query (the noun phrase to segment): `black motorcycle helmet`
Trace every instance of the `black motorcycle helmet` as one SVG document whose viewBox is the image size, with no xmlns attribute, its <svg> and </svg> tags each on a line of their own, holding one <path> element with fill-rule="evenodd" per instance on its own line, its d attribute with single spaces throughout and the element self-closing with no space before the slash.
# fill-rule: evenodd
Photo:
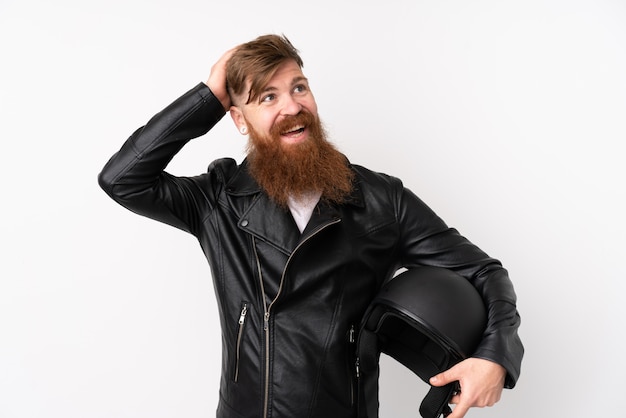
<svg viewBox="0 0 626 418">
<path fill-rule="evenodd" d="M 453 271 L 442 268 L 424 266 L 410 269 L 398 275 L 383 286 L 368 308 L 362 321 L 358 339 L 357 368 L 359 379 L 359 417 L 378 418 L 378 361 L 381 352 L 390 356 L 412 371 L 427 384 L 432 376 L 448 369 L 472 354 L 481 340 L 486 324 L 486 310 L 482 299 L 470 282 Z M 442 387 L 432 387 L 420 405 L 420 413 L 423 418 L 435 418 L 452 413 L 448 404 L 453 392 L 459 388 L 457 383 Z"/>
</svg>

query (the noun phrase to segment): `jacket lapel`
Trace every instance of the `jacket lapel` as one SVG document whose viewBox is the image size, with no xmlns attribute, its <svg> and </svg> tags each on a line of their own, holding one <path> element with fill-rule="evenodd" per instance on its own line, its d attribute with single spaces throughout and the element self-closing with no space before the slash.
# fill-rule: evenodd
<svg viewBox="0 0 626 418">
<path fill-rule="evenodd" d="M 239 227 L 247 232 L 272 245 L 281 251 L 288 255 L 295 249 L 300 239 L 300 233 L 288 209 L 284 209 L 273 203 L 265 193 L 258 193 L 254 198 L 252 203 L 247 210 L 241 216 L 238 222 Z"/>
<path fill-rule="evenodd" d="M 243 161 L 236 174 L 227 182 L 226 193 L 230 201 L 230 205 L 236 212 L 239 228 L 268 243 L 288 255 L 295 249 L 300 238 L 300 233 L 288 209 L 284 209 L 273 203 L 247 171 L 247 161 Z"/>
<path fill-rule="evenodd" d="M 270 244 L 287 255 L 292 253 L 300 241 L 323 226 L 340 220 L 340 212 L 337 207 L 321 203 L 318 203 L 306 228 L 301 235 L 291 214 L 288 209 L 284 209 L 273 203 L 247 171 L 247 161 L 244 161 L 234 176 L 227 183 L 226 192 L 231 202 L 230 206 L 237 211 L 239 228 Z M 363 197 L 358 182 L 355 182 L 354 190 L 348 198 L 346 204 L 363 207 Z"/>
</svg>

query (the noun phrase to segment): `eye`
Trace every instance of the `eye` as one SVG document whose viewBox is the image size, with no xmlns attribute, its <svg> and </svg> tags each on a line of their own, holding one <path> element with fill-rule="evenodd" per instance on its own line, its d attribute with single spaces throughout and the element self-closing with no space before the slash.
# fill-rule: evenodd
<svg viewBox="0 0 626 418">
<path fill-rule="evenodd" d="M 299 84 L 295 86 L 293 90 L 295 94 L 296 93 L 302 93 L 307 91 L 307 86 L 303 84 Z"/>
<path fill-rule="evenodd" d="M 268 103 L 272 101 L 276 98 L 275 94 L 268 94 L 266 95 L 261 97 L 260 101 Z"/>
</svg>

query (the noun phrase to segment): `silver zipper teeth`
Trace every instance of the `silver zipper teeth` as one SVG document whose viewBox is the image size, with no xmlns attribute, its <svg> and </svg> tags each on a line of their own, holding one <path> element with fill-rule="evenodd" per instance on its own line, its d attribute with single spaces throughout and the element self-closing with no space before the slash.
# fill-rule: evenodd
<svg viewBox="0 0 626 418">
<path fill-rule="evenodd" d="M 264 322 L 265 344 L 265 381 L 264 385 L 265 389 L 264 396 L 264 417 L 267 417 L 268 408 L 269 376 L 269 339 L 268 328 L 269 314 L 267 306 L 261 267 L 256 246 L 256 240 L 253 236 L 253 249 L 259 277 L 264 313 Z"/>
<path fill-rule="evenodd" d="M 264 400 L 264 408 L 263 417 L 268 418 L 269 398 L 269 363 L 270 359 L 269 352 L 269 328 L 270 312 L 272 307 L 282 292 L 286 271 L 293 256 L 301 246 L 314 236 L 324 229 L 341 221 L 339 218 L 334 221 L 324 225 L 312 233 L 296 247 L 289 257 L 283 270 L 276 295 L 269 305 L 266 304 L 266 299 L 260 262 L 256 248 L 256 240 L 253 236 L 253 249 L 257 265 L 264 309 L 265 352 L 265 377 Z"/>
<path fill-rule="evenodd" d="M 244 304 L 242 309 L 240 315 L 238 323 L 239 323 L 237 339 L 236 348 L 236 365 L 235 370 L 234 381 L 237 382 L 238 380 L 240 360 L 240 350 L 243 331 L 245 323 L 245 319 L 247 314 L 247 304 Z"/>
<path fill-rule="evenodd" d="M 352 364 L 349 363 L 349 377 L 348 375 L 350 382 L 350 397 L 351 405 L 354 405 L 355 401 L 354 392 L 354 382 L 352 376 Z M 355 338 L 355 329 L 354 325 L 351 325 L 349 332 L 349 350 L 354 350 L 354 345 L 356 341 Z"/>
</svg>

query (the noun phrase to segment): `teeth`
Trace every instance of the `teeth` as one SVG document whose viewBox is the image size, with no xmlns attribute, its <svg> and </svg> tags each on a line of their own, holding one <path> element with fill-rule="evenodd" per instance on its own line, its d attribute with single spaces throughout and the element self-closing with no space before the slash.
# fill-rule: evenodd
<svg viewBox="0 0 626 418">
<path fill-rule="evenodd" d="M 305 128 L 303 127 L 305 126 L 298 126 L 293 128 L 292 128 L 286 131 L 285 133 L 292 133 L 298 131 Z"/>
</svg>

